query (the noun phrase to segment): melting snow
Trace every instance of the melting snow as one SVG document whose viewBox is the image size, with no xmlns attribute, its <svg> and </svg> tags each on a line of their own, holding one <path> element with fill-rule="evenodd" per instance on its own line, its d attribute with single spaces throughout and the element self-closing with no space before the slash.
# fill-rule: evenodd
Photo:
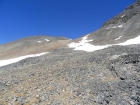
<svg viewBox="0 0 140 105">
<path fill-rule="evenodd" d="M 41 43 L 43 41 L 38 41 L 36 42 Z"/>
<path fill-rule="evenodd" d="M 109 27 L 105 29 L 110 29 L 110 27 Z"/>
<path fill-rule="evenodd" d="M 88 42 L 94 41 L 92 40 L 85 40 L 89 37 L 88 36 L 87 34 L 85 37 L 83 37 L 81 41 L 78 42 L 80 43 L 76 43 L 72 42 L 73 43 L 69 44 L 69 47 L 73 48 L 81 46 L 87 43 Z"/>
<path fill-rule="evenodd" d="M 120 17 L 122 18 L 126 15 L 125 14 Z"/>
<path fill-rule="evenodd" d="M 81 41 L 78 42 L 80 43 L 74 43 L 74 42 L 68 45 L 70 48 L 76 48 L 73 50 L 83 50 L 89 52 L 90 52 L 102 49 L 106 47 L 109 47 L 107 46 L 95 46 L 88 43 L 89 42 L 94 41 L 92 40 L 87 40 L 88 36 L 88 35 L 84 37 L 83 37 Z"/>
<path fill-rule="evenodd" d="M 114 40 L 118 40 L 123 36 L 119 36 L 119 37 Z"/>
<path fill-rule="evenodd" d="M 139 36 L 133 39 L 128 40 L 125 42 L 118 44 L 119 45 L 127 45 L 136 44 L 140 44 L 140 34 Z"/>
<path fill-rule="evenodd" d="M 47 42 L 51 40 L 45 39 Z"/>
<path fill-rule="evenodd" d="M 123 25 L 119 25 L 119 26 L 108 27 L 105 29 L 115 28 L 119 27 L 119 28 L 123 27 Z"/>
<path fill-rule="evenodd" d="M 98 46 L 92 45 L 89 43 L 88 42 L 94 41 L 92 40 L 87 40 L 88 36 L 87 36 L 83 37 L 84 38 L 80 41 L 78 42 L 80 43 L 74 43 L 74 42 L 69 44 L 69 46 L 68 44 L 69 48 L 74 48 L 74 50 L 83 50 L 88 52 L 92 52 L 98 50 L 100 50 L 106 48 L 110 46 L 112 46 L 112 45 Z M 140 44 L 140 34 L 139 36 L 133 39 L 128 40 L 125 42 L 118 44 L 113 44 L 116 45 L 127 45 L 136 44 Z M 123 36 L 120 36 L 120 37 L 115 40 L 117 40 L 121 38 Z"/>
<path fill-rule="evenodd" d="M 117 28 L 117 26 L 112 26 L 114 27 L 110 27 L 113 28 Z"/>
<path fill-rule="evenodd" d="M 74 50 L 83 50 L 88 52 L 92 52 L 98 50 L 103 49 L 107 47 L 108 47 L 108 45 L 104 46 L 95 46 L 88 43 L 86 43 L 81 46 L 75 48 Z"/>
<path fill-rule="evenodd" d="M 118 27 L 123 27 L 123 25 L 119 25 Z"/>
<path fill-rule="evenodd" d="M 37 54 L 33 54 L 19 57 L 5 60 L 0 60 L 0 67 L 3 66 L 7 65 L 18 62 L 19 61 L 27 58 L 40 56 L 48 53 L 49 52 L 45 52 L 43 53 Z"/>
</svg>

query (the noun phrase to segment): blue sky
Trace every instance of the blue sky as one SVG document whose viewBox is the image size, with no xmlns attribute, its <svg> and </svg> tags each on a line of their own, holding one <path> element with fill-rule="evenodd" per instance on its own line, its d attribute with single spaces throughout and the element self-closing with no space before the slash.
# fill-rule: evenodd
<svg viewBox="0 0 140 105">
<path fill-rule="evenodd" d="M 135 1 L 136 0 L 0 0 L 0 44 L 2 44 L 16 40 L 22 38 L 30 36 L 42 35 L 55 36 L 63 36 L 68 38 L 75 39 L 83 35 L 94 31 L 101 27 L 102 24 L 107 20 L 111 18 L 121 12 L 129 5 Z"/>
</svg>

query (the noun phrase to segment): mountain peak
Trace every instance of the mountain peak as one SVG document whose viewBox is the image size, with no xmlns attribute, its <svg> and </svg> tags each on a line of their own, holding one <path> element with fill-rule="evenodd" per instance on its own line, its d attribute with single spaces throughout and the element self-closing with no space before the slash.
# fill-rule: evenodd
<svg viewBox="0 0 140 105">
<path fill-rule="evenodd" d="M 126 10 L 133 9 L 138 8 L 136 7 L 140 6 L 140 0 L 136 0 L 133 4 L 127 7 Z"/>
<path fill-rule="evenodd" d="M 136 0 L 137 3 L 140 3 L 140 0 Z"/>
<path fill-rule="evenodd" d="M 127 7 L 126 8 L 126 9 L 119 14 L 110 19 L 104 23 L 102 27 L 107 26 L 111 24 L 125 23 L 134 17 L 134 16 L 139 15 L 140 15 L 140 0 L 136 0 L 134 3 Z"/>
</svg>

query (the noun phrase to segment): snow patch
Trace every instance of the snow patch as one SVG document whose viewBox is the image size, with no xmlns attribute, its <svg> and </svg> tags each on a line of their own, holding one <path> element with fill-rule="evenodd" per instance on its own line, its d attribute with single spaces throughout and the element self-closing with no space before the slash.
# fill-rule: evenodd
<svg viewBox="0 0 140 105">
<path fill-rule="evenodd" d="M 122 37 L 124 36 L 119 36 L 119 37 L 114 40 L 118 40 Z"/>
<path fill-rule="evenodd" d="M 87 34 L 85 37 L 83 37 L 81 41 L 78 42 L 80 43 L 75 43 L 73 42 L 68 45 L 69 47 L 70 48 L 74 48 L 74 50 L 83 50 L 89 52 L 90 52 L 102 49 L 108 47 L 108 45 L 106 46 L 95 46 L 88 43 L 89 42 L 94 41 L 92 40 L 87 40 L 88 36 Z"/>
<path fill-rule="evenodd" d="M 18 62 L 19 61 L 27 58 L 40 56 L 48 53 L 49 52 L 42 52 L 44 53 L 37 54 L 33 54 L 19 57 L 5 60 L 0 60 L 0 67 L 3 66 L 7 65 Z"/>
<path fill-rule="evenodd" d="M 51 40 L 45 39 L 47 42 Z"/>
<path fill-rule="evenodd" d="M 88 36 L 83 37 L 81 41 L 78 42 L 80 43 L 75 43 L 73 42 L 69 44 L 68 43 L 69 48 L 74 48 L 74 50 L 81 50 L 89 52 L 93 52 L 94 51 L 103 49 L 114 45 L 127 45 L 136 44 L 140 44 L 140 34 L 139 36 L 133 39 L 131 39 L 119 44 L 115 44 L 102 46 L 98 46 L 92 45 L 89 43 L 88 42 L 94 41 L 92 40 L 87 40 Z M 114 40 L 119 40 L 122 36 L 119 37 Z"/>
<path fill-rule="evenodd" d="M 38 41 L 36 42 L 41 43 L 43 41 Z"/>
<path fill-rule="evenodd" d="M 108 47 L 108 45 L 104 46 L 95 46 L 88 43 L 86 43 L 82 45 L 75 48 L 74 50 L 83 50 L 88 52 L 92 52 L 98 50 L 104 49 L 104 48 Z"/>
<path fill-rule="evenodd" d="M 116 28 L 120 28 L 124 26 L 122 25 L 117 26 L 109 27 L 108 27 L 104 29 Z"/>
<path fill-rule="evenodd" d="M 116 45 L 127 45 L 136 44 L 140 44 L 140 34 L 138 37 L 128 40 L 122 43 Z"/>
<path fill-rule="evenodd" d="M 120 17 L 122 18 L 126 15 L 125 14 Z"/>
<path fill-rule="evenodd" d="M 109 27 L 105 29 L 110 29 L 110 27 Z"/>
<path fill-rule="evenodd" d="M 110 27 L 113 28 L 117 28 L 117 26 L 112 26 L 114 27 Z"/>
<path fill-rule="evenodd" d="M 72 43 L 68 45 L 70 48 L 75 48 L 83 45 L 87 43 L 88 42 L 94 41 L 92 40 L 87 40 L 89 34 L 85 36 L 85 38 L 84 36 L 80 42 L 79 40 L 79 43 L 72 42 Z"/>
<path fill-rule="evenodd" d="M 119 25 L 118 27 L 123 27 L 123 25 Z"/>
</svg>

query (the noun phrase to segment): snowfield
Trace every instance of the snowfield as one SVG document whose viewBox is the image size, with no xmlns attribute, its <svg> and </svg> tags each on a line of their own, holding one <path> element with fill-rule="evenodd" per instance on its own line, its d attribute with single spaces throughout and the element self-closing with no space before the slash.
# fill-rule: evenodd
<svg viewBox="0 0 140 105">
<path fill-rule="evenodd" d="M 140 35 L 137 37 L 136 37 L 133 39 L 128 40 L 125 42 L 118 44 L 116 45 L 127 45 L 136 44 L 140 44 Z"/>
<path fill-rule="evenodd" d="M 69 48 L 74 48 L 74 50 L 83 50 L 89 52 L 90 52 L 102 49 L 106 47 L 109 47 L 107 46 L 96 46 L 92 45 L 89 43 L 88 42 L 94 41 L 92 40 L 87 40 L 89 34 L 87 35 L 84 37 L 83 37 L 81 41 L 78 42 L 80 43 L 75 43 L 73 42 L 67 46 L 69 46 Z"/>
<path fill-rule="evenodd" d="M 87 40 L 88 36 L 88 35 L 84 37 L 83 37 L 81 41 L 78 42 L 80 43 L 71 42 L 73 43 L 68 44 L 69 49 L 70 48 L 74 48 L 74 50 L 81 50 L 89 52 L 94 52 L 92 51 L 100 50 L 106 48 L 110 46 L 112 46 L 112 45 L 98 46 L 93 45 L 87 42 L 90 42 L 94 40 Z M 115 45 L 122 45 L 120 46 L 135 44 L 140 44 L 140 34 L 139 36 L 133 39 L 128 40 L 125 42 L 118 44 L 112 44 Z M 118 40 L 123 36 L 121 36 L 116 39 L 114 40 Z"/>
<path fill-rule="evenodd" d="M 86 36 L 82 38 L 82 40 L 77 43 L 73 42 L 69 44 L 68 45 L 69 48 L 74 48 L 74 50 L 81 50 L 89 52 L 94 52 L 92 51 L 100 50 L 106 48 L 110 46 L 111 46 L 113 45 L 98 46 L 93 45 L 88 42 L 94 41 L 92 40 L 88 40 L 88 36 L 89 34 L 87 35 Z M 19 61 L 27 58 L 40 56 L 49 53 L 47 52 L 42 52 L 44 53 L 37 54 L 33 54 L 19 57 L 5 60 L 0 60 L 0 67 L 3 66 L 18 62 Z M 131 39 L 119 44 L 113 44 L 116 45 L 120 45 L 122 46 L 134 44 L 140 44 L 140 34 L 139 36 L 133 39 Z M 114 40 L 118 40 L 123 36 L 121 36 L 116 39 Z"/>
<path fill-rule="evenodd" d="M 18 62 L 19 61 L 27 58 L 40 56 L 48 53 L 49 52 L 46 52 L 38 54 L 33 54 L 19 57 L 5 60 L 1 60 L 0 63 L 0 67 L 3 66 L 7 65 Z"/>
</svg>

